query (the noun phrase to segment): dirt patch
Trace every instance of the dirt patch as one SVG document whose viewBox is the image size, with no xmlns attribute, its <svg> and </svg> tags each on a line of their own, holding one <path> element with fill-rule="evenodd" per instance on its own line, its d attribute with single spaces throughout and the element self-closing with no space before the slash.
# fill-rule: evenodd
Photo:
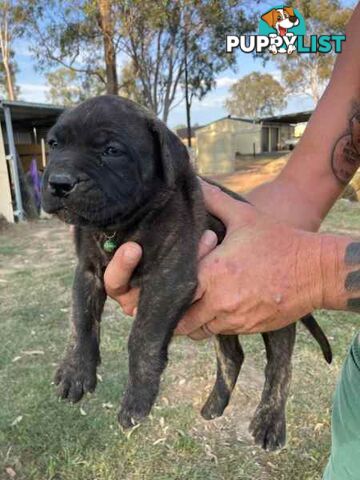
<svg viewBox="0 0 360 480">
<path fill-rule="evenodd" d="M 199 351 L 199 344 L 186 341 L 182 341 L 181 355 L 186 359 L 186 372 L 184 368 L 184 362 L 178 361 L 170 354 L 170 363 L 166 371 L 167 384 L 159 400 L 160 404 L 164 406 L 180 406 L 188 403 L 197 413 L 195 423 L 190 431 L 195 438 L 217 439 L 221 438 L 226 442 L 238 441 L 248 445 L 253 445 L 253 440 L 248 431 L 249 423 L 260 400 L 264 379 L 264 371 L 254 364 L 251 358 L 246 358 L 230 401 L 222 417 L 209 421 L 204 420 L 201 416 L 200 411 L 212 389 L 215 381 L 216 360 L 215 355 L 212 351 L 212 345 L 208 345 L 209 350 L 208 354 L 209 360 L 205 367 L 198 355 L 204 356 Z M 198 371 L 201 363 L 201 372 Z M 173 350 L 179 350 L 178 346 Z"/>
<path fill-rule="evenodd" d="M 9 228 L 10 224 L 7 221 L 4 216 L 0 214 L 0 233 L 1 233 Z"/>
<path fill-rule="evenodd" d="M 230 189 L 238 193 L 245 193 L 261 184 L 269 181 L 276 177 L 285 165 L 289 157 L 287 154 L 275 160 L 270 160 L 267 162 L 263 160 L 256 162 L 247 162 L 237 171 L 230 175 L 217 175 L 211 176 L 212 179 L 220 183 Z"/>
</svg>

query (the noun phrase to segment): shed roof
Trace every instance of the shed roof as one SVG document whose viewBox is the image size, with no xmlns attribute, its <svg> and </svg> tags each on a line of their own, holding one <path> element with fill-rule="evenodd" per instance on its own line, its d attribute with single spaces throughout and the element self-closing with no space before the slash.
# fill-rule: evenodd
<svg viewBox="0 0 360 480">
<path fill-rule="evenodd" d="M 177 136 L 183 139 L 187 138 L 188 130 L 187 132 L 187 127 L 183 127 L 185 128 L 180 128 L 176 130 L 176 132 Z M 195 127 L 191 127 L 191 137 L 194 137 L 195 135 L 195 131 L 203 127 L 201 126 L 193 126 Z"/>
<path fill-rule="evenodd" d="M 4 107 L 7 106 L 10 108 L 12 120 L 14 123 L 34 126 L 41 126 L 52 125 L 60 114 L 64 111 L 65 107 L 49 104 L 20 101 L 10 101 L 2 99 L 0 101 L 0 118 L 2 122 L 4 119 Z"/>
<path fill-rule="evenodd" d="M 226 120 L 231 120 L 244 122 L 249 123 L 259 123 L 248 118 L 244 118 L 231 115 L 227 115 L 227 116 L 219 118 L 220 119 L 215 120 L 196 128 L 195 130 L 199 130 L 209 126 L 215 123 L 217 123 Z"/>
<path fill-rule="evenodd" d="M 306 122 L 309 120 L 313 112 L 313 110 L 308 110 L 310 111 L 305 111 L 292 113 L 260 118 L 262 122 L 273 122 L 290 124 Z"/>
</svg>

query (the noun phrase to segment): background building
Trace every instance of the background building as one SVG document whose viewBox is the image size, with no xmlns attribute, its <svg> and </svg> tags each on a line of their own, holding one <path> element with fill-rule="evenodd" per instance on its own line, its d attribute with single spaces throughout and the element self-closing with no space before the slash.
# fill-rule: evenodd
<svg viewBox="0 0 360 480">
<path fill-rule="evenodd" d="M 295 128 L 297 124 L 307 122 L 313 112 L 309 111 L 294 114 L 282 115 L 264 118 L 258 121 L 231 116 L 220 119 L 196 130 L 196 165 L 200 174 L 225 174 L 235 172 L 237 161 L 245 158 L 250 155 L 254 156 L 262 154 L 284 151 L 291 149 L 291 141 L 295 136 Z"/>
</svg>

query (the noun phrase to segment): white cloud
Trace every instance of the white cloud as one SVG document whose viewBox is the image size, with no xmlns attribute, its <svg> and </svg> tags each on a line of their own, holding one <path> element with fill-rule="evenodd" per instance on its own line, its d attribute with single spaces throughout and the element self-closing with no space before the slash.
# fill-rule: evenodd
<svg viewBox="0 0 360 480">
<path fill-rule="evenodd" d="M 227 76 L 223 77 L 220 77 L 216 79 L 216 87 L 219 88 L 229 87 L 233 85 L 237 80 L 236 78 L 232 78 Z"/>
<path fill-rule="evenodd" d="M 19 83 L 20 91 L 20 98 L 25 101 L 34 102 L 48 102 L 45 95 L 48 90 L 49 92 L 49 86 L 43 84 Z"/>
<path fill-rule="evenodd" d="M 281 82 L 281 74 L 280 70 L 275 70 L 267 72 L 274 77 L 274 79 L 278 81 L 279 82 Z"/>
<path fill-rule="evenodd" d="M 227 97 L 227 95 L 216 93 L 216 91 L 213 91 L 200 101 L 196 100 L 195 99 L 193 103 L 193 107 L 195 110 L 204 109 L 218 107 L 223 107 L 223 105 Z"/>
</svg>

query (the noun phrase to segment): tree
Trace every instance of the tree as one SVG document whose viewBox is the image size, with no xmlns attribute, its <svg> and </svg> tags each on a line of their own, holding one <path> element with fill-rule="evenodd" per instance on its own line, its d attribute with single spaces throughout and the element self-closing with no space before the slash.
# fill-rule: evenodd
<svg viewBox="0 0 360 480">
<path fill-rule="evenodd" d="M 18 1 L 14 1 L 5 0 L 0 2 L 0 54 L 1 62 L 0 75 L 4 81 L 6 95 L 9 100 L 16 100 L 19 89 L 16 86 L 16 81 L 15 77 L 17 69 L 13 47 L 13 42 L 16 38 L 20 37 L 23 33 L 24 10 Z"/>
<path fill-rule="evenodd" d="M 75 71 L 62 67 L 48 74 L 47 77 L 48 84 L 50 88 L 46 95 L 47 98 L 51 103 L 64 106 L 70 106 L 79 103 L 87 98 L 105 93 L 105 88 L 103 83 L 95 77 L 88 77 L 85 75 L 80 75 Z"/>
<path fill-rule="evenodd" d="M 114 26 L 113 9 L 111 0 L 98 0 L 99 16 L 99 25 L 103 36 L 104 54 L 106 69 L 106 78 L 107 80 L 106 85 L 107 93 L 117 93 L 118 89 L 116 61 L 116 50 L 114 42 L 115 33 Z"/>
<path fill-rule="evenodd" d="M 145 0 L 135 0 L 125 3 L 122 12 L 122 37 L 120 41 L 124 51 L 131 59 L 142 87 L 144 98 L 148 107 L 157 115 L 161 115 L 166 123 L 170 110 L 179 102 L 176 95 L 180 88 L 187 89 L 187 108 L 189 112 L 193 97 L 202 98 L 214 86 L 216 74 L 235 63 L 235 56 L 224 55 L 223 44 L 226 31 L 240 30 L 244 33 L 254 29 L 254 23 L 246 17 L 240 1 L 232 0 L 214 0 L 210 3 L 206 0 L 163 0 L 156 2 Z"/>
<path fill-rule="evenodd" d="M 128 61 L 122 68 L 120 73 L 119 88 L 119 94 L 136 102 L 143 105 L 146 105 L 146 99 L 145 99 L 141 83 L 138 78 L 137 74 L 136 69 L 132 61 Z"/>
<path fill-rule="evenodd" d="M 261 74 L 258 72 L 253 72 L 240 79 L 230 87 L 230 97 L 226 100 L 225 105 L 230 114 L 248 117 L 255 120 L 262 116 L 272 115 L 277 111 L 286 108 L 285 91 L 281 84 L 269 74 Z"/>
<path fill-rule="evenodd" d="M 240 0 L 160 0 L 156 2 L 149 0 L 77 0 L 70 2 L 63 0 L 30 0 L 28 9 L 27 22 L 29 35 L 33 41 L 32 48 L 37 58 L 39 67 L 46 71 L 50 68 L 64 67 L 81 76 L 94 77 L 104 84 L 107 92 L 117 94 L 119 90 L 139 100 L 166 122 L 171 108 L 184 99 L 177 93 L 187 88 L 187 106 L 190 111 L 192 97 L 202 98 L 214 85 L 216 74 L 234 63 L 235 56 L 225 55 L 222 48 L 226 31 L 240 30 L 244 33 L 254 28 L 254 22 L 247 18 Z M 127 56 L 129 64 L 122 74 L 124 81 L 118 87 L 116 60 L 119 51 Z"/>
<path fill-rule="evenodd" d="M 107 93 L 118 94 L 116 61 L 118 50 L 119 32 L 119 26 L 116 20 L 119 16 L 116 15 L 117 3 L 110 0 L 77 0 L 73 2 L 68 2 L 64 0 L 34 0 L 28 3 L 26 23 L 29 37 L 32 41 L 32 49 L 37 59 L 39 68 L 46 71 L 52 68 L 64 67 L 81 76 L 94 77 L 96 82 L 101 81 Z"/>
<path fill-rule="evenodd" d="M 316 104 L 331 74 L 336 55 L 333 52 L 324 54 L 319 53 L 283 55 L 276 55 L 274 60 L 279 62 L 282 75 L 282 79 L 289 93 L 298 94 L 304 94 L 310 96 Z M 296 0 L 288 3 L 292 6 L 298 9 L 303 16 L 306 22 L 307 36 L 311 35 L 334 34 L 344 33 L 345 26 L 349 19 L 352 12 L 351 8 L 342 8 L 339 0 L 321 0 L 319 3 L 312 0 Z"/>
</svg>

